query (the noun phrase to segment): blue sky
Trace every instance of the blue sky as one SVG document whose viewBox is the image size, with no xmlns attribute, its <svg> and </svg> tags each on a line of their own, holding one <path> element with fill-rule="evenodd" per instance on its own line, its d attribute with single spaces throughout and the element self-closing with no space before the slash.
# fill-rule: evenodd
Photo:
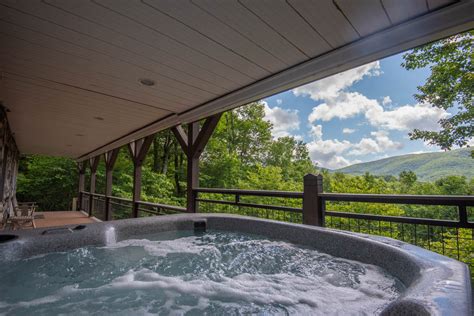
<svg viewBox="0 0 474 316">
<path fill-rule="evenodd" d="M 432 107 L 428 104 L 420 104 L 412 97 L 417 91 L 417 86 L 422 85 L 429 74 L 429 69 L 407 71 L 401 65 L 403 60 L 402 53 L 394 56 L 367 64 L 350 70 L 264 99 L 266 118 L 274 124 L 273 133 L 274 138 L 291 135 L 306 142 L 312 159 L 321 166 L 332 169 L 343 167 L 355 163 L 369 161 L 391 156 L 413 153 L 440 150 L 435 146 L 430 146 L 421 141 L 409 140 L 408 133 L 414 128 L 434 130 L 438 128 L 437 120 L 449 116 L 448 112 Z"/>
</svg>

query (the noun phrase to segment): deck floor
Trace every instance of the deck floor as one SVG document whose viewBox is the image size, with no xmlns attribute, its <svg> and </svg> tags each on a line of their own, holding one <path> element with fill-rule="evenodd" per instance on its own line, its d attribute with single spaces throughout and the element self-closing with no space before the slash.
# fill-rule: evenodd
<svg viewBox="0 0 474 316">
<path fill-rule="evenodd" d="M 82 212 L 76 211 L 55 211 L 53 212 L 37 212 L 36 215 L 35 224 L 37 228 L 50 227 L 80 224 L 93 223 L 98 221 L 94 218 L 88 217 L 88 215 Z"/>
</svg>

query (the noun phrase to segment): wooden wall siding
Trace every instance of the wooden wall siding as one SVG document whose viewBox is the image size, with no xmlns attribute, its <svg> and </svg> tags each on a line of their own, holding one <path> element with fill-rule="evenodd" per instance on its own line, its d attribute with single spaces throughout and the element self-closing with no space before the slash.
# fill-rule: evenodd
<svg viewBox="0 0 474 316">
<path fill-rule="evenodd" d="M 13 211 L 12 206 L 15 200 L 16 190 L 16 181 L 18 169 L 19 156 L 19 152 L 16 144 L 10 129 L 10 128 L 5 110 L 0 104 L 0 198 L 1 196 L 0 207 L 10 213 Z"/>
<path fill-rule="evenodd" d="M 320 0 L 316 1 L 300 0 L 231 0 L 227 1 L 205 0 L 174 1 L 170 0 L 99 0 L 93 1 L 71 0 L 0 0 L 0 65 L 2 73 L 0 98 L 11 111 L 10 123 L 22 152 L 66 156 L 76 158 L 144 127 L 176 114 L 182 114 L 200 105 L 224 98 L 233 92 L 309 60 L 345 46 L 366 36 L 456 2 L 455 0 Z M 138 81 L 144 78 L 154 79 L 155 86 L 143 86 Z M 173 124 L 190 123 L 176 119 Z M 105 118 L 98 122 L 94 117 Z"/>
</svg>

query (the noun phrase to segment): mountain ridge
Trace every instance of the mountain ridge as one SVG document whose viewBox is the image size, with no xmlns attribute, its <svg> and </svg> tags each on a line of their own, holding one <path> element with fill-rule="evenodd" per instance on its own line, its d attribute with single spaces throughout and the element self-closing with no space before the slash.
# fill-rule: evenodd
<svg viewBox="0 0 474 316">
<path fill-rule="evenodd" d="M 368 162 L 360 163 L 331 171 L 357 175 L 364 174 L 368 172 L 372 174 L 382 176 L 389 175 L 398 176 L 401 171 L 414 171 L 420 181 L 434 181 L 440 178 L 450 175 L 466 176 L 468 180 L 474 178 L 474 160 L 471 156 L 471 148 L 463 148 L 445 152 L 435 152 L 415 154 L 409 154 L 390 157 Z"/>
</svg>

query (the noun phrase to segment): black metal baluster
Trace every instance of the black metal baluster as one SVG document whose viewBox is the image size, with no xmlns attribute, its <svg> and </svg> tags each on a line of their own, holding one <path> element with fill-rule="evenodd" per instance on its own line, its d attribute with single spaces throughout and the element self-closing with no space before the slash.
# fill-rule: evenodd
<svg viewBox="0 0 474 316">
<path fill-rule="evenodd" d="M 457 257 L 458 261 L 460 259 L 460 255 L 459 240 L 459 230 L 456 226 L 456 241 L 457 253 Z"/>
</svg>

